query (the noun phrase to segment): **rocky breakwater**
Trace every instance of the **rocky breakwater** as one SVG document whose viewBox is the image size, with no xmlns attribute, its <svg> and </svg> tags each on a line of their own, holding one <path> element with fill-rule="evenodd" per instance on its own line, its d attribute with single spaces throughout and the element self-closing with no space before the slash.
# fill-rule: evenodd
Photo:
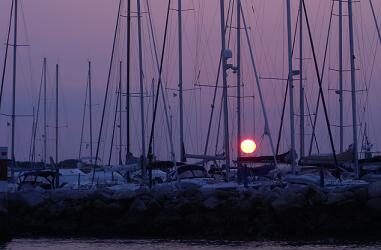
<svg viewBox="0 0 381 250">
<path fill-rule="evenodd" d="M 1 159 L 0 160 L 0 241 L 9 239 L 10 235 L 9 231 L 8 218 L 8 197 L 7 193 L 8 191 L 7 170 L 7 166 L 5 161 Z"/>
<path fill-rule="evenodd" d="M 9 239 L 10 235 L 9 227 L 8 214 L 7 200 L 7 196 L 6 192 L 0 192 L 0 241 Z M 1 186 L 1 182 L 0 184 Z"/>
<path fill-rule="evenodd" d="M 132 191 L 123 188 L 114 190 L 106 189 L 82 192 L 76 191 L 38 191 L 14 193 L 9 198 L 9 210 L 12 229 L 16 236 L 72 236 L 137 237 L 181 237 L 246 238 L 321 237 L 366 237 L 379 238 L 381 234 L 381 182 L 365 186 L 357 187 L 341 186 L 321 189 L 317 187 L 291 184 L 268 185 L 257 188 L 240 188 L 220 189 L 203 187 L 182 183 L 180 187 L 173 185 L 159 185 L 151 190 L 141 189 Z"/>
</svg>

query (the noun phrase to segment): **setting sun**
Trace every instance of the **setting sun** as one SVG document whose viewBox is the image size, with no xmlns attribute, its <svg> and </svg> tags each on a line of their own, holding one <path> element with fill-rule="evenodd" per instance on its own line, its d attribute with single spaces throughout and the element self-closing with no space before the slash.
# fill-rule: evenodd
<svg viewBox="0 0 381 250">
<path fill-rule="evenodd" d="M 244 153 L 249 154 L 253 153 L 256 149 L 256 143 L 253 141 L 255 140 L 247 139 L 243 141 L 242 140 L 241 147 L 241 151 Z"/>
</svg>

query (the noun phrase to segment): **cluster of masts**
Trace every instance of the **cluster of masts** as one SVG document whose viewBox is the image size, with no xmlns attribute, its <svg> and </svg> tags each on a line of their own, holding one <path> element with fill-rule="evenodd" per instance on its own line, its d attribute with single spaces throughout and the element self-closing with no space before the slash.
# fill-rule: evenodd
<svg viewBox="0 0 381 250">
<path fill-rule="evenodd" d="M 208 156 L 206 148 L 203 155 L 188 154 L 185 149 L 184 134 L 183 60 L 182 21 L 182 0 L 177 0 L 178 26 L 178 52 L 179 122 L 180 158 L 183 163 L 188 159 L 217 160 L 224 160 L 227 173 L 229 173 L 231 158 L 229 144 L 228 84 L 228 71 L 232 70 L 236 73 L 237 83 L 237 149 L 242 141 L 241 90 L 241 30 L 244 30 L 249 50 L 250 59 L 255 77 L 257 89 L 265 122 L 265 133 L 268 137 L 275 165 L 277 161 L 276 156 L 279 150 L 274 145 L 261 89 L 260 78 L 258 73 L 254 54 L 247 30 L 247 25 L 240 0 L 236 0 L 236 28 L 237 32 L 236 65 L 228 64 L 233 55 L 231 51 L 226 46 L 226 35 L 227 27 L 225 12 L 224 0 L 220 0 L 221 34 L 221 64 L 223 83 L 224 156 Z M 294 76 L 299 76 L 300 86 L 299 92 L 300 100 L 300 157 L 306 156 L 304 130 L 305 124 L 303 70 L 303 33 L 306 25 L 314 60 L 315 68 L 319 86 L 319 93 L 323 106 L 332 149 L 333 156 L 336 157 L 322 86 L 321 74 L 317 64 L 315 50 L 310 28 L 307 11 L 304 0 L 299 1 L 299 69 L 295 70 L 293 64 L 293 51 L 291 15 L 291 0 L 286 1 L 287 12 L 288 86 L 290 118 L 291 152 L 296 152 L 294 100 Z M 358 159 L 356 92 L 355 57 L 353 27 L 353 0 L 347 0 L 349 26 L 349 47 L 350 51 L 352 107 L 353 139 L 352 147 L 354 168 L 358 177 L 359 174 Z M 120 0 L 111 60 L 97 146 L 94 152 L 93 145 L 92 110 L 91 95 L 91 62 L 89 62 L 87 89 L 88 91 L 90 123 L 89 121 L 91 164 L 97 165 L 99 157 L 105 112 L 114 57 L 116 39 L 120 16 L 122 0 Z M 13 16 L 13 59 L 12 112 L 11 118 L 12 132 L 11 155 L 12 164 L 15 164 L 15 143 L 17 62 L 17 20 L 18 0 L 12 0 Z M 146 161 L 153 161 L 152 142 L 154 134 L 154 127 L 161 82 L 161 75 L 168 22 L 168 15 L 171 4 L 171 0 L 168 3 L 167 19 L 163 49 L 160 59 L 156 53 L 156 62 L 159 73 L 153 123 L 148 148 L 145 139 L 146 134 L 145 126 L 141 126 L 142 164 L 144 173 Z M 130 111 L 131 45 L 131 1 L 127 0 L 127 64 L 126 122 L 127 158 L 130 153 Z M 338 92 L 340 105 L 340 152 L 344 151 L 343 139 L 344 135 L 343 128 L 344 115 L 343 110 L 343 33 L 343 1 L 338 1 L 339 7 L 339 88 Z M 140 106 L 141 124 L 145 124 L 143 71 L 141 9 L 140 0 L 136 0 L 137 6 L 138 25 Z M 43 63 L 44 103 L 44 162 L 47 162 L 47 150 L 46 77 L 47 60 L 45 58 Z M 56 68 L 56 126 L 55 135 L 56 139 L 55 160 L 58 163 L 58 124 L 59 120 L 58 113 L 58 90 L 59 68 L 57 63 Z M 122 82 L 120 76 L 118 91 L 118 107 L 121 112 L 122 94 Z M 369 1 L 380 41 L 381 37 L 372 1 Z M 291 164 L 294 173 L 296 165 L 296 154 L 291 153 Z M 171 159 L 176 166 L 176 159 L 171 136 Z M 122 149 L 119 149 L 119 163 L 123 164 Z M 10 30 L 8 31 L 7 52 L 8 52 Z M 37 124 L 34 124 L 33 132 L 35 137 Z M 122 71 L 121 61 L 119 66 L 120 75 Z M 3 79 L 4 83 L 4 76 L 6 64 L 4 64 Z M 34 155 L 35 145 L 33 145 L 32 156 Z M 120 111 L 119 117 L 121 121 L 122 116 Z"/>
</svg>

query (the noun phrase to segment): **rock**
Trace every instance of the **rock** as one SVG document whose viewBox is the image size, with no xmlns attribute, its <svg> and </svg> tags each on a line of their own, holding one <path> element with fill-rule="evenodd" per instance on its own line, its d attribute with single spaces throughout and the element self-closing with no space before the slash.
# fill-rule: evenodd
<svg viewBox="0 0 381 250">
<path fill-rule="evenodd" d="M 219 200 L 214 196 L 212 196 L 208 197 L 205 201 L 204 199 L 203 205 L 208 209 L 213 209 L 217 208 L 219 204 Z"/>
<path fill-rule="evenodd" d="M 61 213 L 67 208 L 64 202 L 65 201 L 62 201 L 51 205 L 50 207 L 49 205 L 49 212 L 54 215 L 58 216 Z"/>
<path fill-rule="evenodd" d="M 285 197 L 281 196 L 280 196 L 272 202 L 271 205 L 274 209 L 274 210 L 279 211 L 283 211 L 289 209 L 291 206 L 290 200 Z"/>
<path fill-rule="evenodd" d="M 366 202 L 366 201 L 368 198 L 368 192 L 367 188 L 359 188 L 353 191 L 354 196 L 357 201 Z"/>
<path fill-rule="evenodd" d="M 380 197 L 381 197 L 381 182 L 374 182 L 369 185 L 368 190 L 369 197 L 373 198 Z"/>
<path fill-rule="evenodd" d="M 28 206 L 31 207 L 36 207 L 42 204 L 48 199 L 48 195 L 44 192 L 30 191 L 26 192 L 22 192 L 18 193 L 18 194 L 23 202 Z"/>
<path fill-rule="evenodd" d="M 131 190 L 120 190 L 122 191 L 118 191 L 114 192 L 111 198 L 111 199 L 116 200 L 126 200 L 131 199 L 136 197 L 136 192 Z"/>
<path fill-rule="evenodd" d="M 329 205 L 334 205 L 345 202 L 348 199 L 345 193 L 338 193 L 334 192 L 336 193 L 329 193 L 327 199 L 326 204 Z"/>
<path fill-rule="evenodd" d="M 94 191 L 90 191 L 88 190 L 84 191 L 70 190 L 53 190 L 49 192 L 49 198 L 52 202 L 56 203 L 61 201 L 64 200 L 83 200 L 88 198 L 91 193 L 94 193 Z"/>
<path fill-rule="evenodd" d="M 0 214 L 6 214 L 7 213 L 7 209 L 4 202 L 3 204 L 0 200 Z"/>
<path fill-rule="evenodd" d="M 303 206 L 305 202 L 302 197 L 304 197 L 300 194 L 296 193 L 292 193 L 288 192 L 285 190 L 273 201 L 271 203 L 272 207 L 277 211 L 281 211 L 289 209 Z"/>
<path fill-rule="evenodd" d="M 153 187 L 152 192 L 154 196 L 159 197 L 160 197 L 171 194 L 176 190 L 174 186 L 172 185 L 164 184 L 162 185 L 157 185 Z"/>
<path fill-rule="evenodd" d="M 246 211 L 250 209 L 251 209 L 252 205 L 251 201 L 246 199 L 242 200 L 242 198 L 236 205 L 236 207 L 240 210 Z"/>
<path fill-rule="evenodd" d="M 145 212 L 147 210 L 147 206 L 146 206 L 144 201 L 140 199 L 135 199 L 133 203 L 132 203 L 130 207 L 130 211 L 137 212 Z"/>
<path fill-rule="evenodd" d="M 381 198 L 374 198 L 369 200 L 368 199 L 367 206 L 370 208 L 378 210 L 381 210 Z"/>
<path fill-rule="evenodd" d="M 178 186 L 180 189 L 185 190 L 189 190 L 200 189 L 202 185 L 191 182 L 181 181 Z"/>
</svg>

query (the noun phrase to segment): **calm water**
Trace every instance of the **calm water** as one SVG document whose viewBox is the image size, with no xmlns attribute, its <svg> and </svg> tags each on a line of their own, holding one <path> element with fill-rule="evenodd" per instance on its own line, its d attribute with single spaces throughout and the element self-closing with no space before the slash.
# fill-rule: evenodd
<svg viewBox="0 0 381 250">
<path fill-rule="evenodd" d="M 265 242 L 215 241 L 182 241 L 160 240 L 93 240 L 89 239 L 85 240 L 75 239 L 67 239 L 63 240 L 59 239 L 16 239 L 8 243 L 0 243 L 0 249 L 12 250 L 25 249 L 30 249 L 35 250 L 39 249 L 50 250 L 69 250 L 73 249 L 78 250 L 108 249 L 115 250 L 123 249 L 136 250 L 169 250 L 173 249 L 184 250 L 192 250 L 196 249 L 205 250 L 222 250 L 226 249 L 241 250 L 251 249 L 262 250 L 321 250 L 330 250 L 337 249 L 341 250 L 348 249 L 365 249 L 370 250 L 377 249 L 381 249 L 381 243 L 369 243 L 365 244 L 353 243 L 342 243 L 322 242 L 310 244 L 283 242 Z"/>
</svg>

